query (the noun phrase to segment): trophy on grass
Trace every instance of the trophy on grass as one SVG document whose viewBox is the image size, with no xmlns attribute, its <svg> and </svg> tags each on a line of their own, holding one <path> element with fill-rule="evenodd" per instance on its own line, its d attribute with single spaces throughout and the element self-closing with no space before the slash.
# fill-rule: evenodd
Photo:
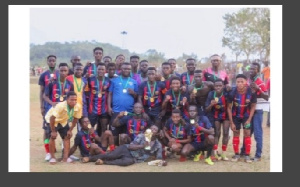
<svg viewBox="0 0 300 187">
<path fill-rule="evenodd" d="M 152 133 L 151 129 L 147 129 L 144 134 L 145 135 L 145 139 L 148 143 L 149 141 L 149 145 L 151 141 Z M 149 150 L 151 149 L 150 145 L 149 146 L 144 147 L 146 148 L 144 149 Z"/>
</svg>

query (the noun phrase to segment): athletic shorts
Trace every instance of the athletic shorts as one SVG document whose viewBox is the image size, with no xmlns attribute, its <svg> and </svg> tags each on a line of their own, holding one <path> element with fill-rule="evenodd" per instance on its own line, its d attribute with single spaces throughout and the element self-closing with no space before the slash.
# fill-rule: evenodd
<svg viewBox="0 0 300 187">
<path fill-rule="evenodd" d="M 94 127 L 98 122 L 101 118 L 107 118 L 108 120 L 108 115 L 109 114 L 105 113 L 100 115 L 96 114 L 89 114 L 88 117 L 92 127 Z"/>
<path fill-rule="evenodd" d="M 63 127 L 60 123 L 56 126 L 58 127 L 55 127 L 55 130 L 59 133 L 61 138 L 64 139 L 64 138 L 67 134 L 67 133 L 70 128 L 68 124 Z M 48 137 L 51 137 L 51 131 L 50 124 L 47 123 L 48 126 L 50 130 L 49 133 L 50 131 L 50 136 Z"/>
<path fill-rule="evenodd" d="M 204 149 L 205 147 L 204 142 L 203 141 L 198 143 L 196 142 L 191 142 L 190 144 L 194 147 L 195 151 L 199 151 Z"/>
<path fill-rule="evenodd" d="M 246 124 L 244 123 L 246 122 L 248 118 L 233 118 L 233 121 L 236 127 L 236 130 L 240 130 L 242 126 L 244 130 L 245 129 L 251 129 L 252 124 L 250 122 L 250 126 L 249 127 L 245 127 Z"/>
</svg>

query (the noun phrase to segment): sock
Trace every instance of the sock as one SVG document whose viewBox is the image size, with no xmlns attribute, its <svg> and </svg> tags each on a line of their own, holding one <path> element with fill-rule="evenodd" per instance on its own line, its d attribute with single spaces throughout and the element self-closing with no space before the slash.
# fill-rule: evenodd
<svg viewBox="0 0 300 187">
<path fill-rule="evenodd" d="M 105 154 L 106 152 L 102 150 L 100 152 L 101 154 Z"/>
<path fill-rule="evenodd" d="M 227 145 L 222 145 L 222 150 L 224 153 L 227 149 Z"/>
<path fill-rule="evenodd" d="M 245 151 L 246 155 L 249 155 L 250 154 L 251 146 L 251 137 L 245 137 Z"/>
<path fill-rule="evenodd" d="M 44 144 L 45 149 L 46 153 L 49 153 L 50 152 L 49 147 L 49 139 L 45 139 Z"/>
<path fill-rule="evenodd" d="M 240 141 L 239 137 L 233 137 L 233 147 L 235 154 L 238 154 L 239 150 L 239 145 Z"/>
<path fill-rule="evenodd" d="M 213 145 L 210 144 L 208 145 L 206 151 L 207 149 L 207 154 L 206 158 L 208 158 L 212 155 L 211 154 L 213 147 Z"/>
<path fill-rule="evenodd" d="M 115 149 L 115 145 L 110 145 L 109 148 L 110 146 L 110 151 L 113 151 Z"/>
<path fill-rule="evenodd" d="M 186 157 L 182 155 L 181 154 L 179 161 L 182 162 L 186 161 Z"/>
<path fill-rule="evenodd" d="M 213 147 L 213 149 L 215 152 L 218 148 L 218 145 L 216 143 Z"/>
</svg>

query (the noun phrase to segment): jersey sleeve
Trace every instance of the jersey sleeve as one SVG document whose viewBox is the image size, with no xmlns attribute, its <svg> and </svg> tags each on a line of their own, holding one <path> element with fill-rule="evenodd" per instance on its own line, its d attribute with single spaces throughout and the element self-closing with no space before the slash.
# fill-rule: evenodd
<svg viewBox="0 0 300 187">
<path fill-rule="evenodd" d="M 208 95 L 207 99 L 205 103 L 205 107 L 208 107 L 210 105 L 211 101 L 212 99 L 213 101 L 213 95 L 214 91 L 210 91 Z"/>
<path fill-rule="evenodd" d="M 42 76 L 39 77 L 38 85 L 46 87 L 45 86 L 45 79 L 44 81 L 45 74 L 44 73 L 40 75 Z"/>
</svg>

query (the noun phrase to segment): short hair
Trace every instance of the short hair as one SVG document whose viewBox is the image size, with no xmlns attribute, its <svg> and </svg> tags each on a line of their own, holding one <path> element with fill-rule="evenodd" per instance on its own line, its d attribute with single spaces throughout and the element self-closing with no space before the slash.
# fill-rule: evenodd
<svg viewBox="0 0 300 187">
<path fill-rule="evenodd" d="M 261 67 L 259 63 L 255 62 L 253 62 L 252 65 L 256 65 L 258 68 L 258 72 L 260 72 Z"/>
<path fill-rule="evenodd" d="M 59 67 L 66 66 L 68 67 L 68 64 L 64 62 L 61 62 L 59 65 Z"/>
<path fill-rule="evenodd" d="M 47 61 L 50 57 L 54 57 L 56 59 L 58 58 L 54 55 L 50 55 L 48 56 L 47 57 Z"/>
<path fill-rule="evenodd" d="M 162 66 L 166 65 L 170 66 L 172 65 L 168 62 L 164 62 L 163 61 Z"/>
<path fill-rule="evenodd" d="M 141 59 L 140 64 L 144 62 L 150 63 L 147 61 L 149 60 L 142 60 Z"/>
<path fill-rule="evenodd" d="M 246 81 L 247 79 L 246 75 L 242 74 L 238 74 L 236 77 L 236 79 L 241 78 L 245 79 Z"/>
<path fill-rule="evenodd" d="M 72 55 L 71 58 L 71 60 L 74 59 L 74 58 L 79 56 L 80 58 L 80 55 Z"/>
<path fill-rule="evenodd" d="M 136 55 L 132 55 L 134 56 L 130 56 L 130 60 L 134 58 L 140 59 L 140 57 Z"/>
<path fill-rule="evenodd" d="M 169 58 L 171 59 L 168 59 L 167 63 L 168 62 L 172 60 L 176 61 L 175 62 L 177 61 L 173 58 Z"/>
<path fill-rule="evenodd" d="M 221 57 L 221 56 L 217 54 L 213 54 L 210 58 L 216 56 Z"/>
<path fill-rule="evenodd" d="M 73 95 L 77 96 L 77 94 L 73 91 L 69 91 L 67 94 L 67 98 L 71 97 L 69 96 L 75 96 Z"/>
<path fill-rule="evenodd" d="M 103 56 L 103 59 L 108 58 L 112 60 L 113 59 L 109 56 L 105 56 L 104 58 Z"/>
<path fill-rule="evenodd" d="M 115 59 L 116 59 L 120 56 L 123 56 L 124 58 L 126 57 L 122 54 L 118 54 L 120 55 L 117 55 Z"/>
<path fill-rule="evenodd" d="M 176 76 L 174 76 L 170 79 L 170 83 L 171 85 L 174 80 L 179 80 L 177 81 L 181 82 L 180 78 Z"/>
<path fill-rule="evenodd" d="M 214 83 L 218 82 L 222 82 L 222 84 L 224 84 L 223 80 L 219 78 L 217 78 L 214 82 Z"/>
<path fill-rule="evenodd" d="M 79 66 L 84 66 L 79 62 L 77 63 L 75 63 L 74 67 Z"/>
<path fill-rule="evenodd" d="M 94 51 L 101 50 L 103 53 L 103 49 L 101 47 L 97 47 L 93 49 L 94 54 L 96 52 Z"/>
<path fill-rule="evenodd" d="M 105 63 L 101 62 L 99 63 L 98 63 L 97 67 L 100 66 L 104 66 L 105 68 Z"/>
<path fill-rule="evenodd" d="M 176 113 L 181 114 L 181 111 L 178 109 L 174 109 L 173 111 L 172 109 L 172 114 L 178 114 Z"/>
<path fill-rule="evenodd" d="M 148 67 L 147 71 L 152 70 L 156 71 L 156 68 L 154 67 Z"/>
<path fill-rule="evenodd" d="M 116 68 L 116 64 L 111 62 L 109 63 L 108 63 L 107 67 L 110 68 L 108 67 L 112 67 Z"/>
<path fill-rule="evenodd" d="M 202 73 L 202 70 L 195 70 L 194 73 Z"/>
<path fill-rule="evenodd" d="M 123 64 L 122 62 L 122 67 L 123 65 L 127 65 L 131 66 L 132 65 L 128 62 L 124 62 Z"/>
<path fill-rule="evenodd" d="M 197 61 L 193 58 L 188 58 L 186 61 L 186 62 L 190 60 Z"/>
</svg>

